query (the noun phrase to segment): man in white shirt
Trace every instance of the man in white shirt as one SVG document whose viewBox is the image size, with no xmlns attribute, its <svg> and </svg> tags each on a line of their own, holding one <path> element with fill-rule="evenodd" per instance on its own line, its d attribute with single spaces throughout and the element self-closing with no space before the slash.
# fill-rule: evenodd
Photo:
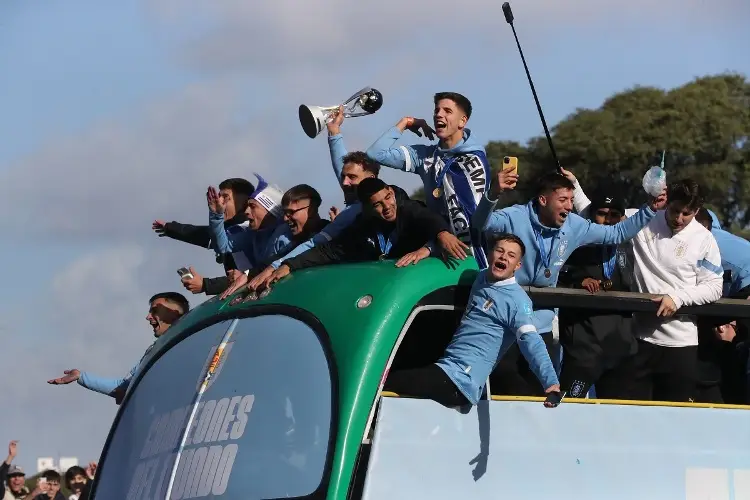
<svg viewBox="0 0 750 500">
<path fill-rule="evenodd" d="M 689 178 L 672 184 L 668 188 L 666 210 L 660 211 L 632 241 L 635 263 L 635 282 L 640 292 L 662 295 L 652 300 L 659 303 L 656 315 L 649 313 L 634 314 L 634 332 L 639 340 L 636 358 L 636 377 L 634 381 L 634 395 L 635 399 L 684 402 L 693 400 L 696 387 L 696 371 L 698 340 L 698 331 L 695 317 L 676 314 L 681 307 L 711 303 L 721 298 L 723 285 L 723 273 L 719 248 L 712 234 L 694 218 L 703 203 L 703 196 L 699 184 Z"/>
</svg>

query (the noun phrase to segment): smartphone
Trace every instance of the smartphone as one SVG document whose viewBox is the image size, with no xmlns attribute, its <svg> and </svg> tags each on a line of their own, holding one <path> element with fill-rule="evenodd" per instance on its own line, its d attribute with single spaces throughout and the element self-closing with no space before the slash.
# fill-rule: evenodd
<svg viewBox="0 0 750 500">
<path fill-rule="evenodd" d="M 560 392 L 556 391 L 548 394 L 545 401 L 545 405 L 549 405 L 549 407 L 555 408 L 561 404 L 566 394 L 565 392 Z"/>
<path fill-rule="evenodd" d="M 184 278 L 191 279 L 195 277 L 190 272 L 188 268 L 183 267 L 179 269 L 178 268 L 177 273 L 183 280 Z"/>
<path fill-rule="evenodd" d="M 503 165 L 502 170 L 506 170 L 509 166 L 512 167 L 514 173 L 518 174 L 518 159 L 517 157 L 505 156 L 503 159 Z"/>
</svg>

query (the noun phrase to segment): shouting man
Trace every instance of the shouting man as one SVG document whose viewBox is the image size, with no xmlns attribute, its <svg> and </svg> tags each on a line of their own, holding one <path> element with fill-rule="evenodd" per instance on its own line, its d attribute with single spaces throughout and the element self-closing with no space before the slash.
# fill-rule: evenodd
<svg viewBox="0 0 750 500">
<path fill-rule="evenodd" d="M 484 149 L 466 126 L 472 112 L 471 102 L 463 95 L 453 92 L 441 92 L 434 95 L 433 130 L 423 118 L 404 117 L 375 142 L 367 151 L 368 156 L 382 165 L 417 174 L 422 178 L 428 207 L 441 214 L 449 221 L 452 232 L 463 242 L 472 246 L 474 255 L 481 269 L 487 266 L 480 233 L 472 234 L 470 230 L 471 218 L 481 199 L 489 187 L 490 168 Z M 424 135 L 430 140 L 438 137 L 438 144 L 428 145 L 393 146 L 406 129 L 420 136 Z"/>
</svg>

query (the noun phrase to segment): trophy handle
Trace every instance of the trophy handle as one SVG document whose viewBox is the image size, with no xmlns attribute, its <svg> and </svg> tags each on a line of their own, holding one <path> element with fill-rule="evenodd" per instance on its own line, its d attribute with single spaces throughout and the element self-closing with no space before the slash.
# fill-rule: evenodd
<svg viewBox="0 0 750 500">
<path fill-rule="evenodd" d="M 345 106 L 362 95 L 366 93 L 368 93 L 372 90 L 371 87 L 364 87 L 364 88 L 357 92 L 345 101 L 343 104 Z"/>
</svg>

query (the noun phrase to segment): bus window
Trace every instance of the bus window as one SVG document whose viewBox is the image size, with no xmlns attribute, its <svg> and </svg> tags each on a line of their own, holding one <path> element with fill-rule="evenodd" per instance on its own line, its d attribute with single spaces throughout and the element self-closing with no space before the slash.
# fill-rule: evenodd
<svg viewBox="0 0 750 500">
<path fill-rule="evenodd" d="M 333 392 L 328 358 L 317 335 L 306 323 L 281 315 L 269 315 L 241 319 L 231 326 L 223 356 L 215 368 L 204 393 L 198 397 L 198 387 L 222 337 L 209 333 L 216 325 L 187 338 L 162 355 L 145 375 L 131 397 L 116 430 L 106 456 L 96 496 L 102 499 L 143 500 L 197 498 L 205 497 L 243 500 L 310 496 L 323 489 L 331 433 Z M 162 381 L 166 376 L 173 382 L 166 387 Z"/>
<path fill-rule="evenodd" d="M 443 355 L 459 323 L 464 309 L 455 309 L 451 306 L 427 306 L 416 310 L 398 346 L 389 371 L 391 371 L 422 367 L 435 362 Z"/>
</svg>

